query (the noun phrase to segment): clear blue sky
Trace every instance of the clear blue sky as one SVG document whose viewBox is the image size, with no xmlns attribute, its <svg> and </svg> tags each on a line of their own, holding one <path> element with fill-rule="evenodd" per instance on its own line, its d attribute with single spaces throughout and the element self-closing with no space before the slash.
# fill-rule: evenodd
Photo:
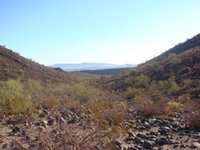
<svg viewBox="0 0 200 150">
<path fill-rule="evenodd" d="M 49 65 L 57 63 L 99 62 L 123 64 L 130 63 L 141 63 L 157 55 L 179 43 L 200 33 L 200 0 L 0 0 L 0 44 L 14 50 L 24 56 L 32 59 L 42 64 Z"/>
</svg>

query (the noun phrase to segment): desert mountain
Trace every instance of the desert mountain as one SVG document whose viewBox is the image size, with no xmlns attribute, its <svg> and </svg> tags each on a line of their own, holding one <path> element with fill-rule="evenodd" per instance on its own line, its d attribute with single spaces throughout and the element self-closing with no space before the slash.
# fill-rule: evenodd
<svg viewBox="0 0 200 150">
<path fill-rule="evenodd" d="M 131 70 L 116 76 L 112 76 L 111 78 L 106 78 L 101 81 L 103 86 L 109 89 L 117 91 L 126 91 L 131 88 L 148 89 L 154 87 L 154 85 L 158 86 L 167 92 L 167 88 L 172 89 L 172 85 L 176 85 L 177 90 L 175 94 L 188 94 L 192 97 L 199 98 L 200 86 L 200 45 L 199 47 L 200 41 L 200 35 L 198 35 L 190 39 L 183 43 L 178 45 L 159 56 Z"/>
<path fill-rule="evenodd" d="M 162 59 L 164 57 L 170 56 L 168 55 L 172 53 L 175 54 L 179 54 L 192 48 L 194 48 L 198 46 L 200 46 L 200 34 L 197 35 L 193 37 L 194 38 L 189 39 L 182 43 L 180 43 L 172 48 L 168 50 L 156 58 L 158 59 Z"/>
<path fill-rule="evenodd" d="M 2 46 L 0 46 L 0 80 L 15 79 L 20 79 L 25 80 L 29 78 L 32 79 L 44 81 L 49 82 L 68 82 L 70 78 L 69 74 L 65 72 L 58 68 L 53 69 L 55 68 L 46 67 L 35 62 L 29 59 L 27 59 L 21 56 L 17 53 L 13 52 L 13 51 Z"/>
</svg>

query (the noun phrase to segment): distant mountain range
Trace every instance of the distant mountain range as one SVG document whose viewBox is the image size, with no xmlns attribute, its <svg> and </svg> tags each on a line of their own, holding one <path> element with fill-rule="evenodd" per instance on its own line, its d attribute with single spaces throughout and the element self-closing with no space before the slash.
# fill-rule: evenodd
<svg viewBox="0 0 200 150">
<path fill-rule="evenodd" d="M 118 65 L 116 64 L 100 63 L 81 63 L 79 64 L 56 64 L 51 66 L 51 67 L 56 68 L 60 68 L 67 71 L 76 71 L 91 70 L 100 70 L 105 69 L 120 68 L 129 68 L 137 66 L 133 64 Z"/>
</svg>

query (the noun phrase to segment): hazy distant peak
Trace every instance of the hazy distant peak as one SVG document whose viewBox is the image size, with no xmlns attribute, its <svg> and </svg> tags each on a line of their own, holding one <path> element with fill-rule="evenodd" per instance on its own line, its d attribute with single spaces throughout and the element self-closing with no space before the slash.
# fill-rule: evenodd
<svg viewBox="0 0 200 150">
<path fill-rule="evenodd" d="M 124 68 L 137 66 L 133 64 L 119 65 L 115 64 L 103 63 L 90 63 L 84 62 L 82 63 L 72 64 L 68 63 L 64 64 L 57 64 L 50 66 L 56 68 L 58 67 L 64 69 L 62 70 L 70 71 L 74 71 L 89 70 L 107 69 L 116 68 Z"/>
</svg>

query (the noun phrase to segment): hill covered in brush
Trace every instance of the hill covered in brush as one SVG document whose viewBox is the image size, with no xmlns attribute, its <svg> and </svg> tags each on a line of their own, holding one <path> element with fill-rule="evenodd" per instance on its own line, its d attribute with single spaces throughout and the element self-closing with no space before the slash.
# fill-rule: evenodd
<svg viewBox="0 0 200 150">
<path fill-rule="evenodd" d="M 27 59 L 21 56 L 17 53 L 13 52 L 13 51 L 2 46 L 0 46 L 0 80 L 17 79 L 24 80 L 31 79 L 49 82 L 68 82 L 70 78 L 69 74 L 57 68 L 55 69 L 41 65 L 29 59 Z"/>
<path fill-rule="evenodd" d="M 182 43 L 180 43 L 175 46 L 162 54 L 155 59 L 161 59 L 168 56 L 172 53 L 175 54 L 179 54 L 192 48 L 194 48 L 200 46 L 200 34 L 197 35 L 193 37 L 194 38 L 189 39 Z"/>
<path fill-rule="evenodd" d="M 193 98 L 199 98 L 200 88 L 200 46 L 198 46 L 200 42 L 200 36 L 198 35 L 193 38 L 183 43 L 176 46 L 168 51 L 157 57 L 145 63 L 141 64 L 137 67 L 131 70 L 109 78 L 103 78 L 99 81 L 103 87 L 115 91 L 128 93 L 133 96 L 139 92 L 152 91 L 158 91 L 168 95 L 175 96 L 186 94 Z"/>
</svg>

